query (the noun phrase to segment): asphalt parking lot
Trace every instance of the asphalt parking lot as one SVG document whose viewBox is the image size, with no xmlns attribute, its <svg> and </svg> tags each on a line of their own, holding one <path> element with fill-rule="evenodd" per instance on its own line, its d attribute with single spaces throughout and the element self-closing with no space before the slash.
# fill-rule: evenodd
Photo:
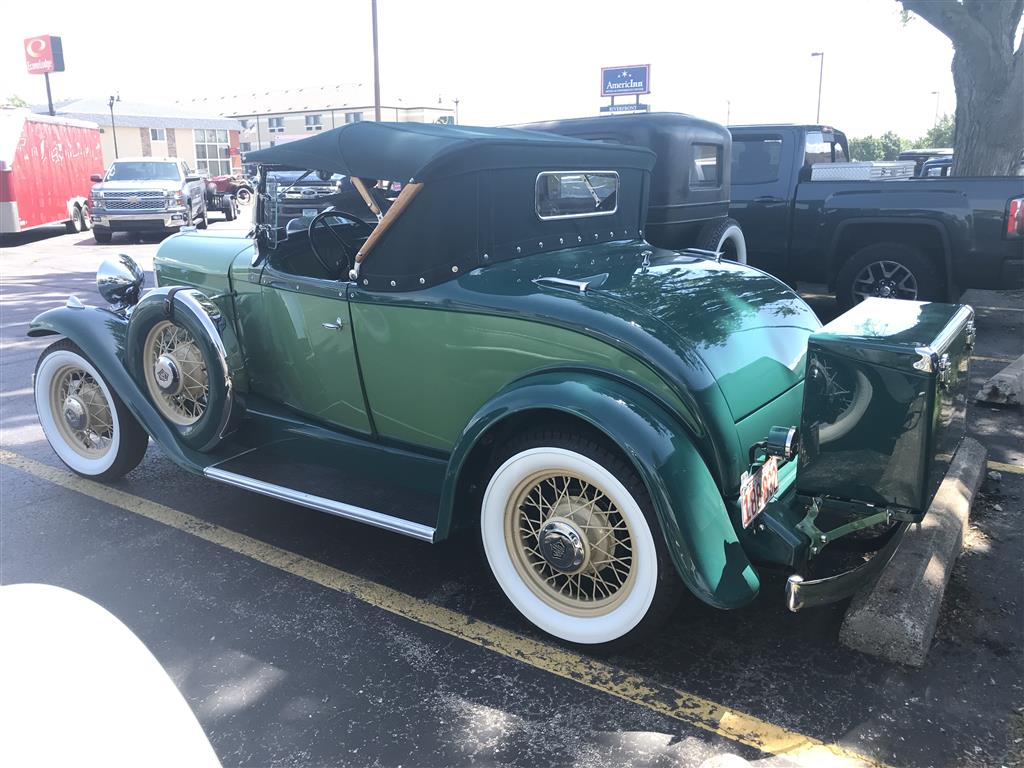
<svg viewBox="0 0 1024 768">
<path fill-rule="evenodd" d="M 62 235 L 58 229 L 4 243 L 0 264 L 0 583 L 43 582 L 78 591 L 113 612 L 151 649 L 187 699 L 225 766 L 444 766 L 451 765 L 696 766 L 712 756 L 733 753 L 760 765 L 1024 766 L 1024 609 L 1022 605 L 1024 420 L 1021 409 L 970 405 L 970 433 L 987 446 L 992 471 L 978 497 L 964 553 L 954 570 L 933 648 L 924 669 L 901 668 L 845 649 L 837 641 L 845 603 L 792 615 L 782 605 L 783 574 L 770 581 L 753 606 L 728 614 L 688 600 L 654 643 L 600 659 L 554 645 L 526 625 L 503 599 L 476 553 L 463 543 L 428 545 L 187 475 L 151 445 L 142 465 L 110 488 L 78 479 L 57 461 L 36 422 L 30 380 L 37 356 L 49 341 L 23 335 L 32 316 L 74 294 L 88 303 L 101 302 L 92 280 L 101 258 L 124 251 L 149 269 L 157 241 L 96 246 L 90 234 Z M 972 392 L 1024 349 L 1024 294 L 978 294 L 978 342 L 972 368 Z M 822 317 L 836 314 L 833 300 L 809 289 L 806 297 Z M 217 221 L 210 229 L 244 231 L 244 224 Z"/>
</svg>

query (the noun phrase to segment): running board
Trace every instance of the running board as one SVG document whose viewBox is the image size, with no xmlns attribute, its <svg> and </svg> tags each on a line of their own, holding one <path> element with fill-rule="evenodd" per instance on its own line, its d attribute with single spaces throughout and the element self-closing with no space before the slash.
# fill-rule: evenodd
<svg viewBox="0 0 1024 768">
<path fill-rule="evenodd" d="M 209 467 L 204 470 L 204 475 L 210 479 L 284 501 L 352 520 L 428 542 L 434 542 L 435 528 L 353 505 L 299 491 L 214 467 Z"/>
</svg>

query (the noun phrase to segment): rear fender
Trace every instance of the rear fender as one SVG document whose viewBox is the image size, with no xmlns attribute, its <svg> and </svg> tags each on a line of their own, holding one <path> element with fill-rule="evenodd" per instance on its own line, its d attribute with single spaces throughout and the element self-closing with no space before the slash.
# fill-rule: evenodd
<svg viewBox="0 0 1024 768">
<path fill-rule="evenodd" d="M 176 463 L 189 471 L 200 473 L 207 462 L 202 455 L 179 444 L 176 436 L 152 405 L 146 395 L 129 374 L 124 364 L 128 323 L 124 316 L 105 308 L 75 305 L 69 302 L 68 306 L 51 309 L 35 317 L 29 325 L 28 336 L 33 337 L 60 335 L 69 339 L 81 349 L 145 430 Z"/>
<path fill-rule="evenodd" d="M 682 425 L 657 399 L 632 385 L 603 375 L 574 373 L 571 379 L 562 372 L 549 372 L 532 376 L 514 383 L 480 409 L 468 425 L 451 456 L 443 487 L 438 526 L 438 539 L 446 536 L 451 526 L 460 473 L 481 439 L 508 417 L 530 411 L 558 411 L 587 422 L 621 448 L 639 472 L 648 489 L 674 565 L 685 584 L 698 598 L 718 608 L 737 608 L 753 600 L 759 591 L 759 580 L 739 542 L 714 479 Z"/>
</svg>

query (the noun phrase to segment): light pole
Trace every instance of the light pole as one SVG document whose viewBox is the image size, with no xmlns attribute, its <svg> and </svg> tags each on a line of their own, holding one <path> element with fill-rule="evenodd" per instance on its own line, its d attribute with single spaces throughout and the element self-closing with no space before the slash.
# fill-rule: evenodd
<svg viewBox="0 0 1024 768">
<path fill-rule="evenodd" d="M 727 113 L 726 126 L 730 125 L 731 117 L 731 100 L 727 100 Z"/>
<path fill-rule="evenodd" d="M 820 123 L 820 114 L 821 100 L 823 76 L 823 72 L 824 52 L 812 52 L 811 57 L 820 57 L 819 78 L 819 83 L 817 107 L 816 118 L 816 123 Z"/>
<path fill-rule="evenodd" d="M 454 99 L 455 113 L 454 117 L 455 123 L 457 126 L 459 123 L 459 107 L 460 99 L 456 98 Z"/>
<path fill-rule="evenodd" d="M 377 0 L 371 0 L 372 24 L 373 48 L 374 90 L 375 120 L 379 123 L 381 120 L 380 83 L 379 76 L 378 35 L 377 10 Z"/>
<path fill-rule="evenodd" d="M 936 102 L 934 118 L 933 125 L 937 125 L 939 117 L 940 97 L 940 91 L 937 90 L 930 93 L 936 96 Z"/>
<path fill-rule="evenodd" d="M 116 160 L 118 157 L 118 151 L 116 133 L 116 128 L 114 120 L 114 107 L 115 101 L 120 101 L 120 96 L 118 95 L 115 100 L 115 96 L 111 95 L 109 98 L 109 106 L 111 118 L 111 124 L 115 157 Z"/>
</svg>

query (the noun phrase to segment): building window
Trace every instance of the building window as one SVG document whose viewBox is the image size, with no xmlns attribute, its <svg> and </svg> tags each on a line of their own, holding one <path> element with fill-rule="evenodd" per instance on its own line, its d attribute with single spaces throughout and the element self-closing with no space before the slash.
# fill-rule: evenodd
<svg viewBox="0 0 1024 768">
<path fill-rule="evenodd" d="M 196 129 L 194 133 L 197 165 L 197 169 L 207 171 L 212 175 L 228 175 L 231 170 L 231 164 L 228 132 L 224 130 Z"/>
<path fill-rule="evenodd" d="M 274 133 L 284 132 L 284 117 L 269 117 L 268 122 L 269 132 Z"/>
<path fill-rule="evenodd" d="M 151 141 L 166 141 L 166 134 L 165 129 L 161 128 L 150 128 L 150 137 Z"/>
<path fill-rule="evenodd" d="M 313 131 L 322 130 L 322 115 L 318 114 L 314 115 L 305 115 L 305 126 L 307 131 Z"/>
<path fill-rule="evenodd" d="M 362 121 L 362 113 L 358 112 L 351 112 L 349 113 L 345 113 L 345 123 L 349 124 Z"/>
<path fill-rule="evenodd" d="M 240 142 L 240 153 L 246 153 L 252 150 L 251 142 Z"/>
</svg>

